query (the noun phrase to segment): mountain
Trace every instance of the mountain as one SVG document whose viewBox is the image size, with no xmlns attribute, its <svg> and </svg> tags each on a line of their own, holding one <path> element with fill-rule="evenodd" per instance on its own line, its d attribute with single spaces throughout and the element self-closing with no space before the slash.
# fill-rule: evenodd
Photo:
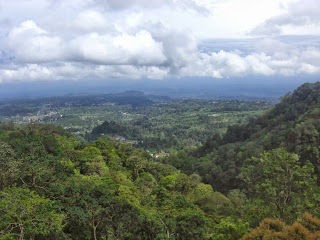
<svg viewBox="0 0 320 240">
<path fill-rule="evenodd" d="M 263 152 L 278 148 L 282 148 L 290 152 L 298 155 L 302 164 L 309 161 L 313 164 L 316 173 L 320 174 L 320 82 L 312 84 L 310 83 L 305 83 L 293 92 L 283 96 L 280 103 L 254 120 L 245 125 L 234 125 L 229 127 L 226 133 L 222 138 L 216 135 L 211 138 L 201 147 L 189 154 L 193 156 L 186 159 L 172 160 L 171 163 L 176 167 L 178 162 L 183 162 L 183 170 L 188 173 L 197 173 L 203 176 L 205 182 L 210 184 L 217 190 L 225 193 L 232 189 L 243 188 L 243 181 L 240 176 L 241 168 L 246 159 L 259 156 Z"/>
</svg>

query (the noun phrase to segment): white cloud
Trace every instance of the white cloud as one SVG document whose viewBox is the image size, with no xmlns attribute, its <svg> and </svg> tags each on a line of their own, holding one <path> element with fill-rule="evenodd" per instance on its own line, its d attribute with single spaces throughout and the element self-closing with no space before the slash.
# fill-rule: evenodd
<svg viewBox="0 0 320 240">
<path fill-rule="evenodd" d="M 89 10 L 87 10 L 79 13 L 74 20 L 73 23 L 72 27 L 81 31 L 86 32 L 104 32 L 109 30 L 112 26 L 102 14 L 97 11 Z"/>
<path fill-rule="evenodd" d="M 13 67 L 6 69 L 0 69 L 0 83 L 5 82 L 10 82 L 21 81 L 19 82 L 28 81 L 48 81 L 53 80 L 57 77 L 53 74 L 51 69 L 37 64 L 27 64 L 26 66 L 22 66 L 18 68 L 17 69 L 15 65 L 13 69 L 11 68 Z"/>
<path fill-rule="evenodd" d="M 162 44 L 154 40 L 149 32 L 145 31 L 141 31 L 134 35 L 122 34 L 114 37 L 109 35 L 101 35 L 94 33 L 78 37 L 69 43 L 69 48 L 74 61 L 86 61 L 103 64 L 116 65 L 130 64 L 135 65 L 157 65 L 162 63 L 166 60 L 163 51 Z"/>
<path fill-rule="evenodd" d="M 168 69 L 154 66 L 145 66 L 139 67 L 131 65 L 94 65 L 82 63 L 72 63 L 68 62 L 66 63 L 62 63 L 55 65 L 27 64 L 23 66 L 19 65 L 12 65 L 5 69 L 0 69 L 0 83 L 7 82 L 47 81 L 64 80 L 81 80 L 85 79 L 89 80 L 98 79 L 108 79 L 112 78 L 131 79 L 147 78 L 152 79 L 160 79 L 167 76 L 168 72 Z"/>
<path fill-rule="evenodd" d="M 286 12 L 277 16 L 272 17 L 268 19 L 261 24 L 255 27 L 251 32 L 251 34 L 256 35 L 265 35 L 292 34 L 302 34 L 307 35 L 320 34 L 320 0 L 298 0 L 297 1 L 291 2 L 285 7 Z"/>
<path fill-rule="evenodd" d="M 163 53 L 163 48 L 162 43 L 155 41 L 149 32 L 142 30 L 133 35 L 122 33 L 115 35 L 92 33 L 77 36 L 72 40 L 65 39 L 63 40 L 59 37 L 51 35 L 46 31 L 40 28 L 32 21 L 25 21 L 18 27 L 13 29 L 10 33 L 8 39 L 10 48 L 14 53 L 17 61 L 28 63 L 34 63 L 58 61 L 84 61 L 105 64 L 115 65 L 119 64 L 146 65 L 155 65 L 162 64 L 166 59 Z"/>
<path fill-rule="evenodd" d="M 208 49 L 202 53 L 197 46 L 202 37 L 243 36 L 245 31 L 269 18 L 266 22 L 253 30 L 262 34 L 282 34 L 294 29 L 304 28 L 308 30 L 307 26 L 319 26 L 318 0 L 273 0 L 261 2 L 254 0 L 176 0 L 108 0 L 104 1 L 92 0 L 72 0 L 68 1 L 34 0 L 27 1 L 13 0 L 4 3 L 3 12 L 4 22 L 10 22 L 10 25 L 3 24 L 4 29 L 0 29 L 0 81 L 31 81 L 69 79 L 78 80 L 82 79 L 133 78 L 142 78 L 159 79 L 170 76 L 184 77 L 195 76 L 209 76 L 215 78 L 225 78 L 237 76 L 262 75 L 267 76 L 277 75 L 320 74 L 320 51 L 317 44 L 294 45 L 277 40 L 271 37 L 259 39 L 246 50 L 242 48 L 240 52 L 235 45 L 213 50 Z M 24 14 L 23 9 L 30 9 L 32 4 L 35 8 Z M 280 8 L 278 3 L 283 3 L 284 7 Z"/>
<path fill-rule="evenodd" d="M 50 35 L 44 30 L 38 27 L 35 22 L 29 20 L 22 23 L 11 31 L 8 37 L 8 44 L 14 53 L 14 56 L 20 61 L 31 63 L 43 62 L 54 61 L 60 58 L 63 52 L 63 48 L 62 41 L 59 37 Z"/>
</svg>

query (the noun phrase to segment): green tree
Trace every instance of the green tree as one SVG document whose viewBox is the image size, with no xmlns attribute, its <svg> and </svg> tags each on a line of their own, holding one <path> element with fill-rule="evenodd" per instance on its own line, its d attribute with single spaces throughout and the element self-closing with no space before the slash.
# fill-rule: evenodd
<svg viewBox="0 0 320 240">
<path fill-rule="evenodd" d="M 11 147 L 7 144 L 3 142 L 0 142 L 0 190 L 14 182 L 18 177 L 19 171 L 20 162 L 16 159 L 15 153 Z"/>
<path fill-rule="evenodd" d="M 17 239 L 22 240 L 27 237 L 30 239 L 36 239 L 37 236 L 46 236 L 53 232 L 62 230 L 63 226 L 64 215 L 56 212 L 54 207 L 54 203 L 50 200 L 42 197 L 33 191 L 28 189 L 12 187 L 13 188 L 7 188 L 0 192 L 0 239 Z"/>
<path fill-rule="evenodd" d="M 259 215 L 262 210 L 269 214 L 273 214 L 272 217 L 280 218 L 291 222 L 295 220 L 297 215 L 301 214 L 305 211 L 314 206 L 314 202 L 312 196 L 316 194 L 316 179 L 313 175 L 313 168 L 312 164 L 308 162 L 304 165 L 300 164 L 298 156 L 288 152 L 283 149 L 277 149 L 261 154 L 259 158 L 254 157 L 246 161 L 241 173 L 243 178 L 247 185 L 248 196 L 252 199 L 251 204 L 259 203 L 255 208 L 255 215 Z M 261 209 L 261 206 L 269 209 Z"/>
<path fill-rule="evenodd" d="M 191 239 L 196 240 L 202 240 L 206 238 L 206 230 L 207 220 L 204 215 L 202 211 L 198 210 L 193 210 L 189 209 L 185 212 L 180 214 L 176 219 L 176 229 L 175 233 L 177 237 L 176 238 L 176 239 L 183 240 L 187 240 Z"/>
<path fill-rule="evenodd" d="M 249 231 L 249 223 L 245 222 L 244 222 L 239 219 L 236 221 L 229 217 L 222 219 L 220 223 L 215 226 L 214 231 L 214 235 L 212 239 L 215 240 L 237 240 L 239 239 L 245 234 Z"/>
</svg>

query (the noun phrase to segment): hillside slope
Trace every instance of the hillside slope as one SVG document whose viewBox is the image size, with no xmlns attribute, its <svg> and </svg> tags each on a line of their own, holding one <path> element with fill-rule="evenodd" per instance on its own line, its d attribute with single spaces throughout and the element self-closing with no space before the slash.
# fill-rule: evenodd
<svg viewBox="0 0 320 240">
<path fill-rule="evenodd" d="M 188 176 L 178 171 L 172 166 L 154 162 L 151 158 L 150 154 L 120 142 L 114 142 L 102 137 L 93 143 L 80 144 L 73 135 L 51 125 L 43 125 L 31 124 L 25 126 L 9 124 L 0 124 L 0 239 L 82 239 L 151 239 L 210 239 L 214 231 L 214 225 L 221 219 L 232 214 L 234 206 L 227 198 L 218 192 L 214 192 L 211 186 L 202 183 L 198 175 Z M 248 224 L 240 223 L 244 227 L 240 234 L 245 233 L 248 229 Z"/>
<path fill-rule="evenodd" d="M 312 84 L 306 83 L 301 86 L 293 92 L 284 96 L 279 104 L 256 119 L 245 125 L 235 125 L 229 127 L 226 134 L 222 138 L 216 134 L 201 147 L 194 151 L 186 155 L 180 154 L 180 158 L 176 156 L 169 160 L 170 163 L 188 173 L 197 173 L 203 176 L 205 182 L 209 183 L 217 190 L 225 193 L 232 189 L 244 188 L 242 179 L 240 175 L 241 168 L 246 159 L 276 148 L 283 148 L 290 152 L 298 154 L 301 162 L 311 161 L 318 176 L 320 170 L 320 82 Z"/>
</svg>

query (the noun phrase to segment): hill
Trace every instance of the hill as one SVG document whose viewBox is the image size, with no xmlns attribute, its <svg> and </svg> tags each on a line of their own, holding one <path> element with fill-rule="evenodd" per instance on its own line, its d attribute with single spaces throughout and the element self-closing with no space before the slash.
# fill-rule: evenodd
<svg viewBox="0 0 320 240">
<path fill-rule="evenodd" d="M 293 92 L 283 97 L 281 103 L 245 125 L 231 125 L 223 137 L 218 134 L 213 135 L 204 145 L 195 150 L 181 151 L 159 161 L 151 158 L 150 154 L 121 142 L 115 142 L 103 137 L 93 142 L 79 142 L 76 136 L 60 128 L 50 125 L 30 123 L 26 125 L 0 124 L 0 239 L 121 239 L 170 239 L 177 240 L 196 239 L 226 240 L 268 238 L 273 239 L 280 236 L 284 239 L 317 239 L 320 234 L 320 189 L 319 184 L 320 152 L 320 83 L 303 85 Z M 101 131 L 129 131 L 113 122 L 107 122 L 101 125 Z"/>
<path fill-rule="evenodd" d="M 188 173 L 197 173 L 204 177 L 205 182 L 209 183 L 216 189 L 223 192 L 238 188 L 243 188 L 243 182 L 240 176 L 240 171 L 246 159 L 259 156 L 263 152 L 278 148 L 283 148 L 292 153 L 298 154 L 301 162 L 304 163 L 309 160 L 313 165 L 317 174 L 320 170 L 319 160 L 320 144 L 320 82 L 313 84 L 307 83 L 302 85 L 293 92 L 283 96 L 281 102 L 274 107 L 257 118 L 244 125 L 236 125 L 230 126 L 224 136 L 215 135 L 202 146 L 195 151 L 187 154 L 193 156 L 188 158 L 175 160 L 172 158 L 171 163 L 179 168 L 175 163 L 184 162 L 182 169 Z"/>
<path fill-rule="evenodd" d="M 30 124 L 25 126 L 9 124 L 0 124 L 0 239 L 127 239 L 209 239 L 213 234 L 214 230 L 213 226 L 222 217 L 232 212 L 233 204 L 224 196 L 218 192 L 214 192 L 211 186 L 202 183 L 198 175 L 188 176 L 178 171 L 172 166 L 154 162 L 149 154 L 139 149 L 135 149 L 124 143 L 111 141 L 105 138 L 100 138 L 96 142 L 80 144 L 73 135 L 51 125 Z M 239 222 L 243 229 L 240 235 L 245 233 L 248 229 L 248 224 Z"/>
</svg>

